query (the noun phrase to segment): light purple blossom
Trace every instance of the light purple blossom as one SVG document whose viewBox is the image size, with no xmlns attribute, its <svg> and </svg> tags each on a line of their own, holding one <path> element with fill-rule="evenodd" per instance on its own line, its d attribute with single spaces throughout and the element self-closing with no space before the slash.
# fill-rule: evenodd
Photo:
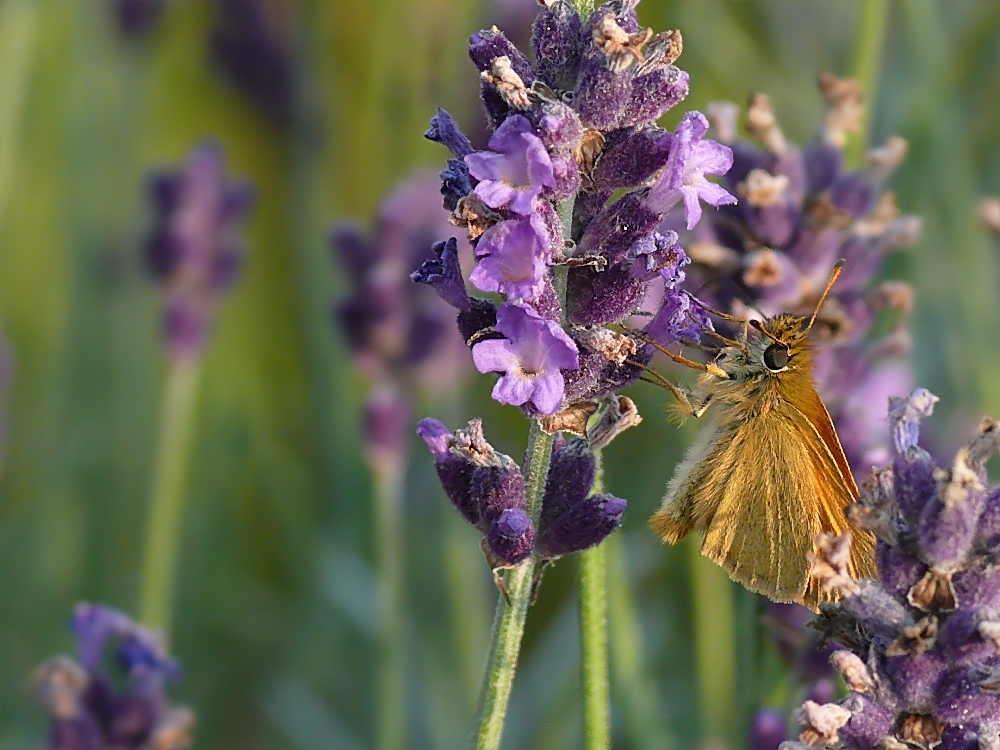
<svg viewBox="0 0 1000 750">
<path fill-rule="evenodd" d="M 476 254 L 479 259 L 469 278 L 473 285 L 484 292 L 500 292 L 514 299 L 533 300 L 543 290 L 547 273 L 547 264 L 550 258 L 548 232 L 543 219 L 537 212 L 529 216 L 503 221 L 489 228 L 482 236 L 476 248 Z"/>
<path fill-rule="evenodd" d="M 533 212 L 535 200 L 546 187 L 554 188 L 556 184 L 551 158 L 528 120 L 521 115 L 513 115 L 504 121 L 490 139 L 489 145 L 493 152 L 477 152 L 464 156 L 471 175 L 480 181 L 474 192 L 484 203 L 492 208 L 508 207 L 517 214 L 527 215 Z"/>
<path fill-rule="evenodd" d="M 479 342 L 472 347 L 474 363 L 480 372 L 503 372 L 493 391 L 493 398 L 501 403 L 521 405 L 529 402 L 543 414 L 552 414 L 559 408 L 564 394 L 564 381 L 561 369 L 578 369 L 578 347 L 557 322 L 544 319 L 532 308 L 516 303 L 506 303 L 498 309 L 496 330 L 507 338 Z"/>
<path fill-rule="evenodd" d="M 733 152 L 729 147 L 703 137 L 709 127 L 707 119 L 699 112 L 689 112 L 681 121 L 671 139 L 669 157 L 662 173 L 649 192 L 647 203 L 653 210 L 664 213 L 683 200 L 685 208 L 688 230 L 692 230 L 698 223 L 702 214 L 700 200 L 715 206 L 736 203 L 736 198 L 719 185 L 708 181 L 705 175 L 724 175 L 733 164 Z"/>
</svg>

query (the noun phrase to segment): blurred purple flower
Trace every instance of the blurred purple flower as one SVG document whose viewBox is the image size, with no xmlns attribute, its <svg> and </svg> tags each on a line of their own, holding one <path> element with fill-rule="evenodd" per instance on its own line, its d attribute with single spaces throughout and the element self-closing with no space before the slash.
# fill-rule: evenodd
<svg viewBox="0 0 1000 750">
<path fill-rule="evenodd" d="M 112 0 L 117 23 L 122 34 L 126 37 L 140 36 L 152 30 L 163 13 L 166 4 L 166 0 Z"/>
<path fill-rule="evenodd" d="M 709 126 L 706 117 L 699 112 L 691 112 L 684 117 L 671 138 L 669 156 L 663 172 L 654 184 L 647 197 L 647 203 L 654 210 L 664 214 L 678 203 L 683 202 L 687 218 L 686 227 L 691 231 L 700 221 L 702 213 L 700 201 L 716 206 L 737 203 L 736 198 L 719 185 L 706 180 L 706 175 L 725 175 L 733 165 L 733 153 L 729 147 L 704 138 Z"/>
<path fill-rule="evenodd" d="M 293 116 L 295 87 L 295 73 L 291 51 L 290 18 L 286 18 L 291 7 L 291 3 L 269 3 L 265 0 L 215 0 L 216 21 L 209 42 L 211 56 L 236 87 L 249 97 L 276 124 L 283 127 L 289 125 Z"/>
<path fill-rule="evenodd" d="M 912 305 L 912 289 L 898 282 L 874 283 L 885 255 L 916 240 L 920 224 L 916 217 L 899 216 L 890 193 L 880 193 L 884 182 L 905 155 L 905 142 L 895 137 L 870 152 L 866 169 L 847 171 L 843 151 L 846 133 L 856 129 L 862 99 L 856 82 L 821 74 L 819 83 L 827 102 L 827 113 L 817 138 L 801 149 L 787 140 L 768 97 L 754 94 L 746 113 L 746 129 L 761 146 L 736 138 L 738 106 L 720 101 L 705 108 L 714 134 L 731 149 L 732 165 L 723 182 L 728 193 L 739 196 L 739 204 L 723 205 L 696 229 L 680 238 L 693 262 L 688 270 L 692 284 L 709 306 L 740 317 L 772 316 L 784 312 L 810 316 L 838 258 L 847 261 L 817 320 L 814 335 L 821 343 L 814 359 L 814 375 L 854 471 L 859 477 L 888 456 L 888 438 L 883 417 L 887 396 L 910 391 L 913 382 L 904 360 L 910 341 L 900 321 L 880 340 L 870 341 L 871 331 L 905 315 Z M 664 226 L 677 229 L 684 221 L 678 209 Z M 736 334 L 736 325 L 720 323 L 726 334 Z M 654 204 L 659 185 L 650 190 Z"/>
<path fill-rule="evenodd" d="M 227 180 L 221 148 L 211 144 L 204 144 L 195 149 L 180 170 L 157 174 L 151 181 L 151 196 L 156 214 L 155 225 L 146 245 L 145 258 L 148 269 L 161 286 L 165 298 L 164 333 L 169 356 L 173 362 L 191 361 L 201 356 L 219 303 L 235 282 L 243 262 L 243 244 L 235 231 L 252 203 L 251 189 L 244 183 L 233 184 Z"/>
<path fill-rule="evenodd" d="M 175 750 L 189 745 L 195 715 L 187 708 L 170 704 L 165 691 L 166 683 L 178 681 L 180 675 L 177 663 L 167 655 L 161 637 L 138 625 L 122 613 L 99 605 L 79 604 L 75 610 L 71 625 L 77 637 L 79 662 L 61 655 L 37 668 L 35 680 L 39 695 L 50 715 L 49 736 L 46 747 L 52 750 Z M 115 645 L 113 662 L 104 658 L 111 644 Z M 113 665 L 119 674 L 109 674 L 106 668 Z"/>
<path fill-rule="evenodd" d="M 552 414 L 560 407 L 564 392 L 562 369 L 576 369 L 578 365 L 578 348 L 566 332 L 554 321 L 544 319 L 532 308 L 516 303 L 506 303 L 498 309 L 496 330 L 506 338 L 476 343 L 472 349 L 474 362 L 480 372 L 503 372 L 493 391 L 493 398 L 500 402 L 515 405 L 531 403 L 543 414 Z"/>
</svg>

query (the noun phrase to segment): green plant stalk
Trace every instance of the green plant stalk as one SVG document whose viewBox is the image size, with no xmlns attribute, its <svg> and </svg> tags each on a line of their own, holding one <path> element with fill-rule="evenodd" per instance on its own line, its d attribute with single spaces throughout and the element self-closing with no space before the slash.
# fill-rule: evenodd
<svg viewBox="0 0 1000 750">
<path fill-rule="evenodd" d="M 406 741 L 405 710 L 404 631 L 402 597 L 403 587 L 403 509 L 405 460 L 398 460 L 373 466 L 378 592 L 378 660 L 377 747 L 381 750 L 404 750 Z"/>
<path fill-rule="evenodd" d="M 688 539 L 690 553 L 696 668 L 698 683 L 699 711 L 702 745 L 720 743 L 731 746 L 738 746 L 736 719 L 733 708 L 736 704 L 736 667 L 733 594 L 732 586 L 724 570 L 700 554 L 701 538 L 692 534 Z"/>
<path fill-rule="evenodd" d="M 184 505 L 185 488 L 202 364 L 200 360 L 173 364 L 168 377 L 158 450 L 155 465 L 151 501 L 147 522 L 140 594 L 139 617 L 146 626 L 168 632 L 170 628 Z"/>
<path fill-rule="evenodd" d="M 608 619 L 605 544 L 600 544 L 579 554 L 580 597 L 581 685 L 583 701 L 583 747 L 587 750 L 607 750 L 611 747 L 607 625 Z M 592 489 L 593 494 L 603 492 L 603 468 L 601 454 L 598 450 L 595 454 L 597 469 Z"/>
<path fill-rule="evenodd" d="M 506 585 L 510 598 L 510 605 L 502 596 L 498 597 L 491 637 L 491 642 L 486 671 L 480 694 L 477 722 L 469 747 L 478 750 L 499 750 L 529 604 L 533 580 L 538 563 L 537 557 L 533 554 L 524 562 L 507 573 Z M 532 421 L 523 469 L 527 485 L 527 500 L 526 509 L 533 523 L 537 524 L 552 452 L 552 436 L 542 431 L 537 421 Z"/>
<path fill-rule="evenodd" d="M 878 82 L 890 0 L 866 0 L 861 15 L 860 25 L 856 35 L 857 43 L 852 74 L 857 80 L 865 97 L 865 105 L 861 118 L 859 132 L 855 134 L 847 146 L 847 163 L 856 167 L 862 166 L 871 139 L 871 124 L 877 97 Z"/>
<path fill-rule="evenodd" d="M 670 750 L 676 746 L 674 739 L 669 735 L 656 701 L 657 687 L 644 668 L 644 649 L 642 629 L 630 584 L 629 572 L 621 532 L 610 536 L 603 544 L 607 565 L 607 577 L 616 583 L 608 589 L 610 648 L 616 690 L 621 697 L 623 723 L 637 750 Z"/>
<path fill-rule="evenodd" d="M 10 0 L 0 6 L 0 71 L 4 71 L 0 86 L 0 221 L 4 216 L 12 190 L 17 156 L 20 152 L 19 141 L 33 61 L 35 33 L 37 27 L 38 3 L 27 0 Z"/>
</svg>

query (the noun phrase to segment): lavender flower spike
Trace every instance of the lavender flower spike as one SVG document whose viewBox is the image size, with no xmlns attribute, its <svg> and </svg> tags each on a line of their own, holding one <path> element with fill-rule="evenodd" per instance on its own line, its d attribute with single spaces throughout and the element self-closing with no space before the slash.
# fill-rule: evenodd
<svg viewBox="0 0 1000 750">
<path fill-rule="evenodd" d="M 542 192 L 545 187 L 552 188 L 556 185 L 551 158 L 529 121 L 521 115 L 514 115 L 505 120 L 490 139 L 489 145 L 495 152 L 475 152 L 464 157 L 471 175 L 480 181 L 474 192 L 487 205 L 493 208 L 509 207 L 511 211 L 523 215 L 532 214 L 535 200 Z"/>
<path fill-rule="evenodd" d="M 655 211 L 663 213 L 683 200 L 686 212 L 688 230 L 692 230 L 698 223 L 702 214 L 700 200 L 715 206 L 737 203 L 736 198 L 719 185 L 708 181 L 705 175 L 724 175 L 733 164 L 733 153 L 729 147 L 703 137 L 709 128 L 707 118 L 699 112 L 689 112 L 678 126 L 670 142 L 670 154 L 663 172 L 651 189 L 647 198 L 647 205 Z"/>
<path fill-rule="evenodd" d="M 1000 550 L 1000 491 L 987 492 L 986 461 L 1000 450 L 1000 423 L 984 417 L 973 440 L 958 450 L 950 469 L 935 469 L 929 455 L 917 446 L 919 419 L 930 414 L 936 397 L 919 388 L 906 399 L 894 399 L 890 416 L 897 454 L 891 468 L 876 470 L 850 512 L 855 524 L 877 534 L 877 581 L 855 581 L 846 570 L 850 536 L 820 535 L 811 573 L 825 588 L 838 590 L 841 600 L 824 604 L 814 625 L 824 641 L 843 646 L 830 658 L 851 691 L 839 704 L 806 704 L 798 715 L 805 727 L 799 739 L 807 743 L 863 750 L 911 747 L 974 750 L 996 746 L 1000 699 L 1000 579 L 995 561 Z"/>
<path fill-rule="evenodd" d="M 76 607 L 71 625 L 77 636 L 79 662 L 65 656 L 55 657 L 39 667 L 35 674 L 35 687 L 50 716 L 47 750 L 179 750 L 190 745 L 190 731 L 194 724 L 194 715 L 188 708 L 170 705 L 164 685 L 179 679 L 178 665 L 166 653 L 162 639 L 138 625 L 127 616 L 111 608 L 83 603 Z M 110 644 L 114 644 L 114 659 L 104 658 Z M 107 670 L 115 665 L 122 674 L 110 675 Z"/>
<path fill-rule="evenodd" d="M 551 414 L 558 410 L 564 396 L 564 381 L 561 369 L 578 369 L 578 348 L 566 332 L 557 323 L 542 318 L 534 309 L 520 303 L 506 303 L 498 309 L 496 330 L 507 338 L 476 343 L 472 349 L 474 363 L 480 372 L 504 372 L 493 391 L 493 398 L 502 403 L 514 405 L 531 404 L 543 414 Z"/>
</svg>

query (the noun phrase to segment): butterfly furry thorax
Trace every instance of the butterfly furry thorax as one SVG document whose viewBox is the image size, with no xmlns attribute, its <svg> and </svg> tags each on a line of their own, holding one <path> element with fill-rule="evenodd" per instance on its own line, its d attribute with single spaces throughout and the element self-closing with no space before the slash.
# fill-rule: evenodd
<svg viewBox="0 0 1000 750">
<path fill-rule="evenodd" d="M 777 601 L 797 601 L 814 608 L 827 596 L 809 580 L 807 556 L 818 533 L 847 530 L 846 508 L 859 494 L 830 417 L 814 386 L 807 319 L 783 314 L 756 324 L 732 346 L 722 348 L 681 410 L 687 416 L 701 417 L 711 407 L 711 420 L 670 479 L 661 509 L 651 518 L 651 526 L 666 542 L 675 543 L 692 531 L 705 532 L 702 553 L 727 569 L 734 580 Z M 873 574 L 873 538 L 857 531 L 851 565 L 860 578 Z"/>
</svg>

